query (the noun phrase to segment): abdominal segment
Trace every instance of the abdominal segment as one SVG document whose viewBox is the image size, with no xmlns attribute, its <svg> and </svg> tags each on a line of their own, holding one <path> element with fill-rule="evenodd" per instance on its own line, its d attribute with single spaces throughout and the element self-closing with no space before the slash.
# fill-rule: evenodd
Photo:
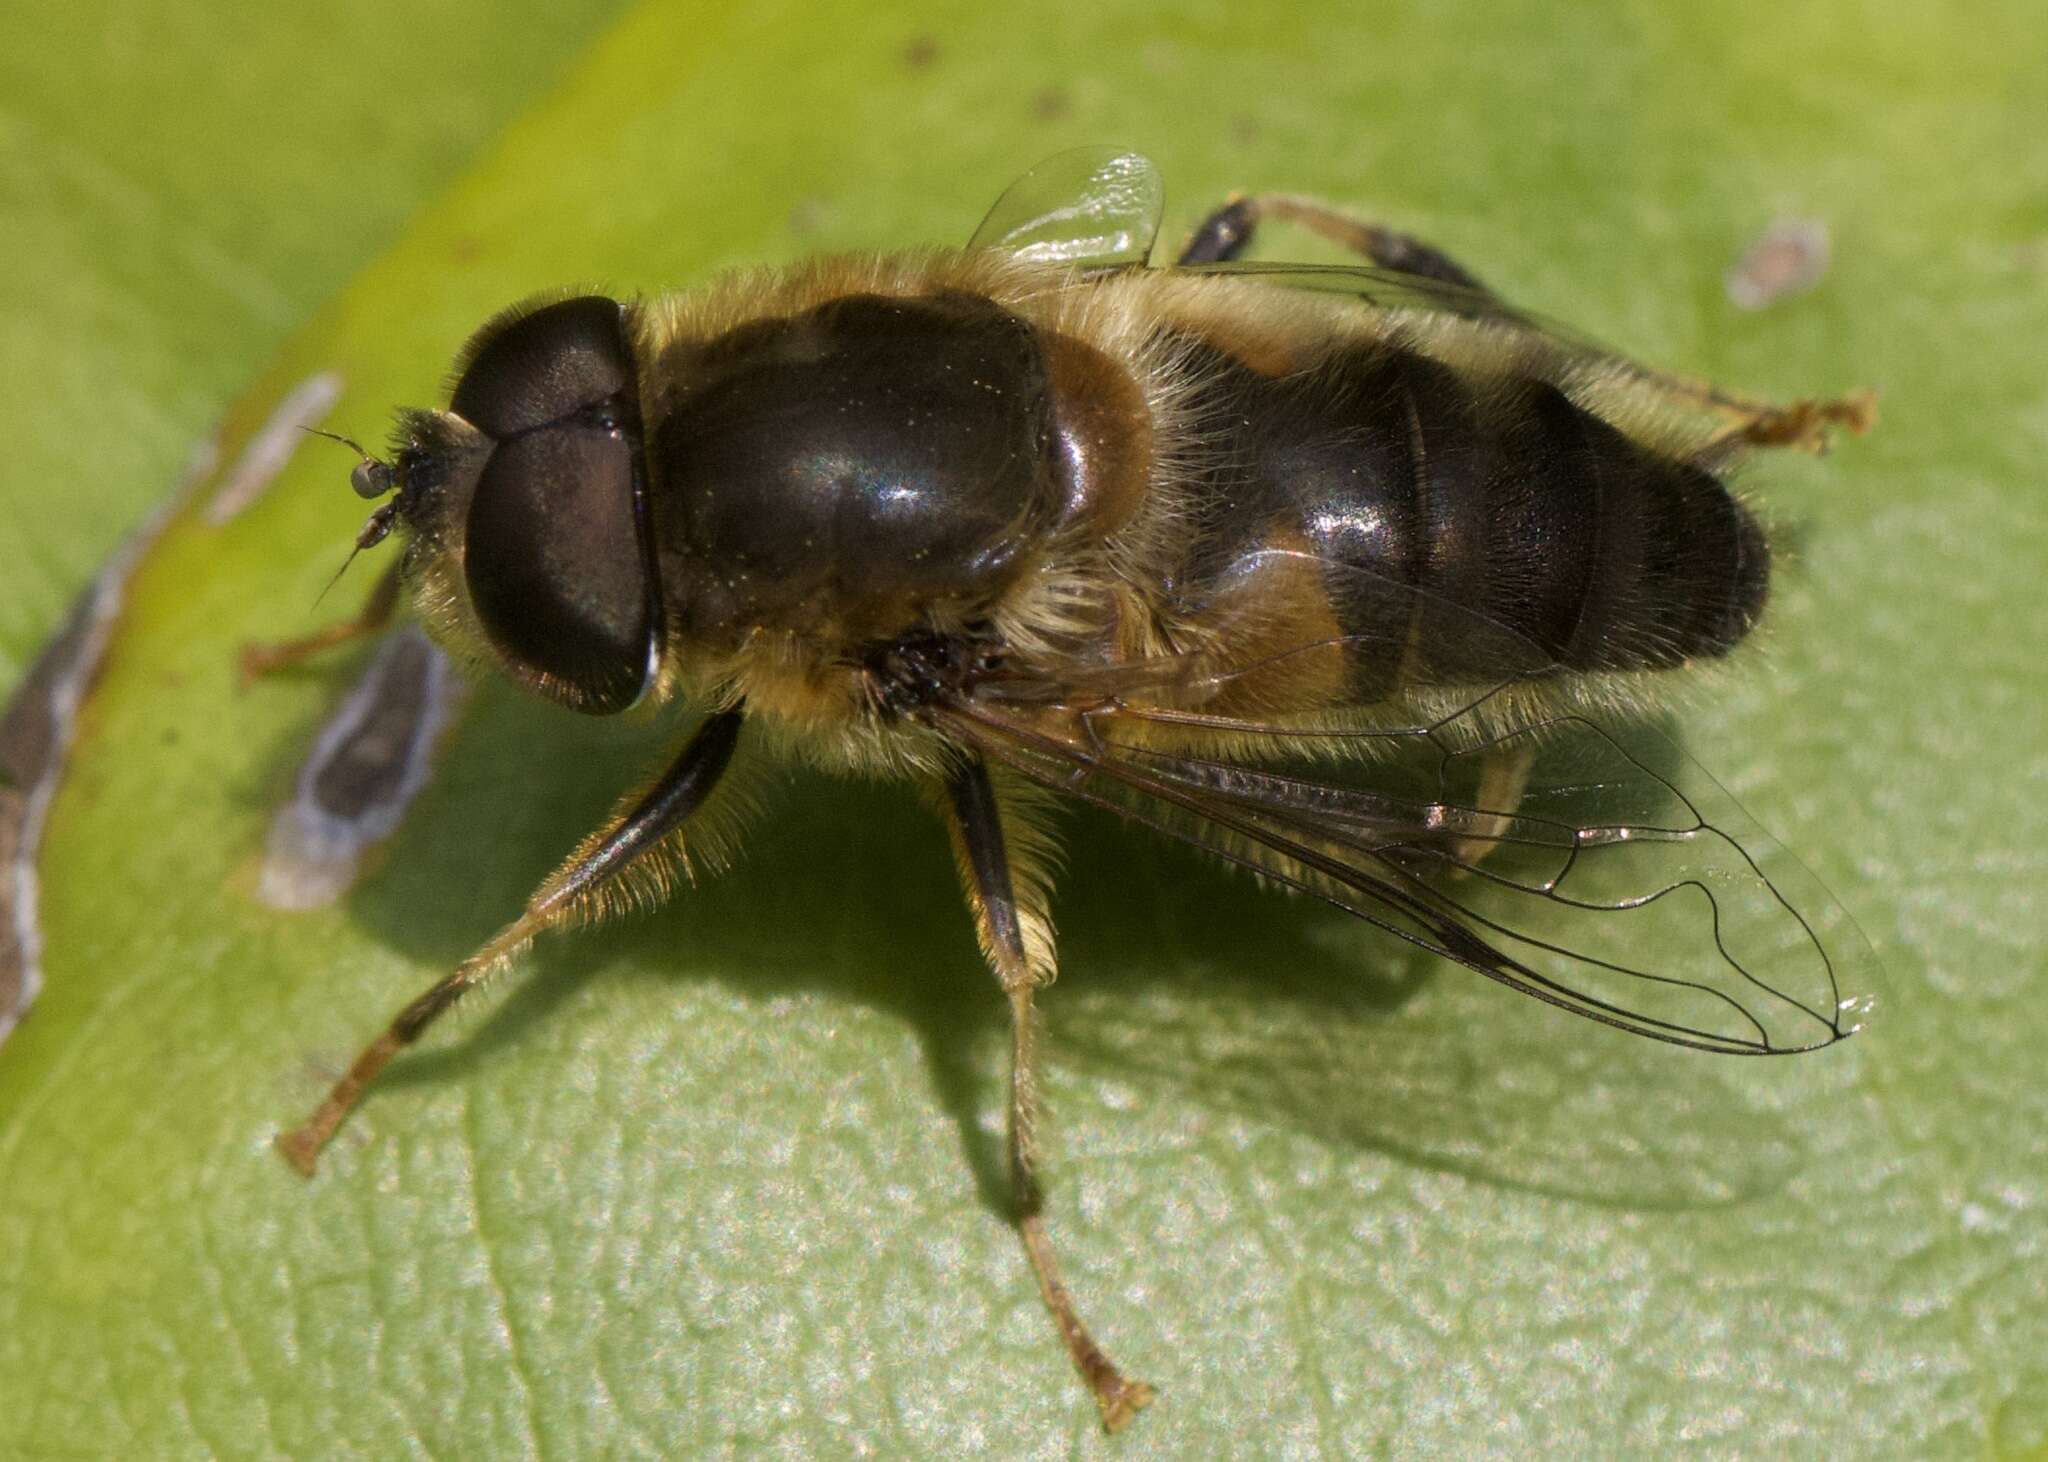
<svg viewBox="0 0 2048 1462">
<path fill-rule="evenodd" d="M 1267 374 L 1204 342 L 1189 345 L 1188 432 L 1197 449 L 1190 497 L 1193 531 L 1167 577 L 1173 599 L 1193 620 L 1249 609 L 1268 623 L 1251 638 L 1273 639 L 1271 620 L 1304 597 L 1304 568 L 1312 565 L 1324 598 L 1322 618 L 1340 627 L 1349 694 L 1371 700 L 1414 686 L 1466 683 L 1534 671 L 1603 672 L 1657 669 L 1728 652 L 1755 624 L 1768 588 L 1768 553 L 1760 527 L 1709 470 L 1641 443 L 1537 377 L 1466 373 L 1397 342 L 1370 340 L 1345 345 L 1311 368 Z"/>
</svg>

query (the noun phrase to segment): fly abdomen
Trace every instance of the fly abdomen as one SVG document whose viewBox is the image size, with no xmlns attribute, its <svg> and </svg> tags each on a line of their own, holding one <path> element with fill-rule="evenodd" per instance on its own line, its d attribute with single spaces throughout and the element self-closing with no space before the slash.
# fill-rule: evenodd
<svg viewBox="0 0 2048 1462">
<path fill-rule="evenodd" d="M 1698 465 L 1652 451 L 1543 381 L 1514 382 L 1497 406 L 1496 451 L 1483 454 L 1492 473 L 1483 494 L 1484 538 L 1452 532 L 1450 545 L 1435 543 L 1437 577 L 1421 585 L 1472 606 L 1521 635 L 1568 671 L 1619 671 L 1669 667 L 1691 658 L 1724 654 L 1746 634 L 1760 612 L 1768 584 L 1768 555 L 1759 527 L 1719 480 Z M 1434 494 L 1440 484 L 1426 471 L 1420 480 L 1423 493 Z"/>
<path fill-rule="evenodd" d="M 1306 550 L 1319 561 L 1332 615 L 1343 629 L 1353 684 L 1367 690 L 1490 678 L 1543 665 L 1579 672 L 1648 669 L 1724 653 L 1746 634 L 1761 608 L 1768 582 L 1768 553 L 1757 525 L 1711 472 L 1643 445 L 1541 379 L 1467 374 L 1414 350 L 1377 341 L 1340 353 L 1313 370 L 1272 377 L 1206 347 L 1196 350 L 1193 419 L 1203 467 L 1197 493 L 1198 533 L 1183 583 L 1194 596 L 1250 586 L 1265 566 Z"/>
</svg>

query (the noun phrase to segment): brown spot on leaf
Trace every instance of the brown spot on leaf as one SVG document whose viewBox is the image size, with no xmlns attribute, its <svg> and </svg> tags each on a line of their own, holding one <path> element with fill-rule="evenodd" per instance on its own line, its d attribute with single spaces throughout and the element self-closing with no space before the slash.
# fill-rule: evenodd
<svg viewBox="0 0 2048 1462">
<path fill-rule="evenodd" d="M 1817 220 L 1788 218 L 1777 221 L 1751 245 L 1725 276 L 1725 287 L 1729 300 L 1743 310 L 1761 310 L 1785 298 L 1811 289 L 1826 274 L 1830 261 L 1830 242 L 1827 227 Z"/>
</svg>

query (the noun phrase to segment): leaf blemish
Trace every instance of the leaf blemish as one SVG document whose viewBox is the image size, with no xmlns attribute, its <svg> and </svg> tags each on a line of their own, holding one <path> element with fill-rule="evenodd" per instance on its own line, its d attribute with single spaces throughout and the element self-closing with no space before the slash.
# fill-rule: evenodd
<svg viewBox="0 0 2048 1462">
<path fill-rule="evenodd" d="M 1790 218 L 1778 220 L 1748 248 L 1725 276 L 1724 285 L 1728 299 L 1742 310 L 1762 310 L 1785 298 L 1812 289 L 1828 271 L 1831 251 L 1827 226 L 1819 220 Z"/>
<path fill-rule="evenodd" d="M 216 527 L 229 522 L 254 504 L 288 464 L 306 429 L 324 421 L 342 395 L 345 383 L 339 373 L 328 369 L 308 377 L 286 395 L 244 447 L 223 483 L 207 503 L 204 514 L 207 523 Z"/>
<path fill-rule="evenodd" d="M 186 494 L 183 490 L 116 551 L 78 598 L 0 714 L 0 1041 L 4 1039 L 31 1006 L 43 983 L 37 859 L 47 816 L 73 743 L 79 710 L 96 679 L 135 564 Z M 185 479 L 187 486 L 211 467 L 210 443 L 195 451 Z"/>
<path fill-rule="evenodd" d="M 256 892 L 261 902 L 278 909 L 303 910 L 329 905 L 353 883 L 362 853 L 394 832 L 405 810 L 430 777 L 432 753 L 460 695 L 462 684 L 447 658 L 416 626 L 406 625 L 391 634 L 323 727 L 296 777 L 292 797 L 274 816 Z"/>
</svg>

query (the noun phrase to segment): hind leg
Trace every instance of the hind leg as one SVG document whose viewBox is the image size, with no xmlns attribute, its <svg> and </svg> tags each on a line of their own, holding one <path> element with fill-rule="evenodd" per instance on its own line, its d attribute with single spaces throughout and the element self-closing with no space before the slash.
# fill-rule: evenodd
<svg viewBox="0 0 2048 1462">
<path fill-rule="evenodd" d="M 1452 288 L 1442 304 L 1457 313 L 1474 313 L 1530 326 L 1530 322 L 1444 249 L 1313 199 L 1287 193 L 1238 196 L 1211 213 L 1196 230 L 1177 261 L 1180 266 L 1233 261 L 1245 254 L 1262 223 L 1271 220 L 1290 221 L 1351 250 L 1380 268 Z M 1862 389 L 1837 397 L 1776 403 L 1618 358 L 1614 360 L 1634 381 L 1684 408 L 1709 413 L 1727 423 L 1702 449 L 1702 458 L 1715 459 L 1749 448 L 1790 447 L 1818 454 L 1827 450 L 1829 430 L 1839 427 L 1861 436 L 1876 423 L 1876 394 Z"/>
<path fill-rule="evenodd" d="M 1260 224 L 1270 219 L 1294 222 L 1359 254 L 1382 268 L 1467 289 L 1498 300 L 1472 273 L 1440 249 L 1407 234 L 1367 221 L 1318 201 L 1296 195 L 1275 193 L 1234 197 L 1202 222 L 1177 260 L 1182 265 L 1235 261 L 1249 248 Z"/>
<path fill-rule="evenodd" d="M 1483 816 L 1476 830 L 1459 837 L 1452 847 L 1453 877 L 1468 877 L 1506 838 L 1526 791 L 1529 776 L 1535 760 L 1535 747 L 1524 739 L 1516 745 L 1498 747 L 1488 752 L 1483 759 L 1475 804 Z"/>
</svg>

